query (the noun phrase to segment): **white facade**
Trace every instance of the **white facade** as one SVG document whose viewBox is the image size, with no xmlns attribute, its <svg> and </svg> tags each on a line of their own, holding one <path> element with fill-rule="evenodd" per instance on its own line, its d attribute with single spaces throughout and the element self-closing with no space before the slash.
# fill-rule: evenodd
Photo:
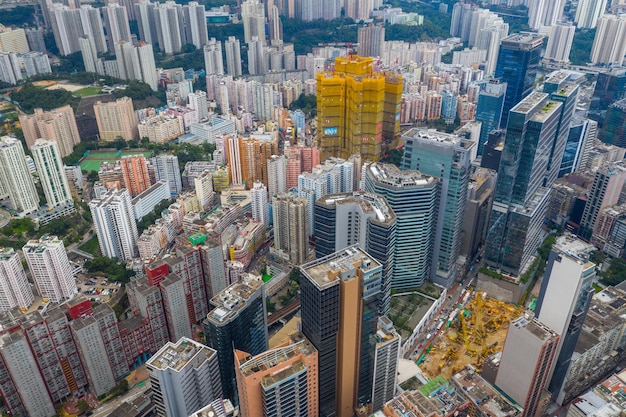
<svg viewBox="0 0 626 417">
<path fill-rule="evenodd" d="M 127 11 L 125 7 L 117 3 L 109 3 L 100 9 L 104 18 L 104 24 L 107 30 L 107 40 L 109 43 L 109 49 L 113 49 L 113 46 L 121 41 L 131 42 L 131 36 Z"/>
<path fill-rule="evenodd" d="M 208 104 L 207 99 L 206 92 L 198 90 L 188 95 L 189 104 L 188 107 L 196 111 L 197 119 L 199 121 L 203 121 L 209 118 Z"/>
<path fill-rule="evenodd" d="M 162 112 L 156 115 L 148 117 L 140 122 L 138 125 L 139 137 L 142 138 L 147 137 L 151 142 L 158 143 L 163 143 L 176 138 L 184 134 L 184 125 L 182 117 Z"/>
<path fill-rule="evenodd" d="M 101 251 L 104 256 L 111 258 L 117 258 L 122 261 L 134 258 L 137 254 L 137 248 L 138 232 L 131 202 L 130 193 L 126 190 L 113 190 L 106 193 L 99 199 L 94 199 L 89 204 Z"/>
<path fill-rule="evenodd" d="M 61 157 L 57 143 L 51 140 L 38 139 L 31 148 L 33 157 L 46 199 L 48 207 L 52 208 L 69 204 L 73 205 L 73 200 Z"/>
<path fill-rule="evenodd" d="M 263 223 L 267 226 L 269 224 L 268 201 L 267 187 L 262 183 L 258 181 L 255 181 L 253 187 L 250 192 L 251 194 L 251 199 L 252 217 L 255 221 Z"/>
<path fill-rule="evenodd" d="M 152 389 L 155 394 L 153 398 L 156 408 L 156 414 L 161 417 L 172 416 L 188 416 L 217 399 L 222 397 L 219 366 L 216 351 L 206 346 L 187 338 L 181 338 L 177 343 L 170 342 L 161 348 L 147 363 Z"/>
<path fill-rule="evenodd" d="M 268 170 L 268 187 L 269 195 L 273 196 L 287 191 L 287 159 L 284 155 L 278 156 L 274 155 L 269 159 L 267 160 Z"/>
<path fill-rule="evenodd" d="M 18 307 L 22 309 L 27 309 L 34 302 L 34 298 L 32 290 L 28 282 L 25 272 L 18 254 L 11 248 L 0 248 L 0 311 L 7 311 L 13 308 Z"/>
<path fill-rule="evenodd" d="M 199 204 L 205 210 L 214 199 L 215 197 L 213 186 L 213 176 L 211 172 L 207 170 L 203 172 L 200 176 L 194 178 L 195 191 Z"/>
<path fill-rule="evenodd" d="M 166 180 L 160 180 L 132 199 L 133 212 L 136 220 L 139 221 L 145 216 L 155 210 L 155 207 L 164 200 L 168 200 L 171 198 L 169 186 Z"/>
<path fill-rule="evenodd" d="M 234 77 L 240 77 L 242 74 L 241 53 L 240 50 L 240 41 L 232 35 L 228 40 L 225 41 L 226 66 L 226 70 L 228 74 Z"/>
<path fill-rule="evenodd" d="M 12 208 L 25 214 L 36 212 L 39 204 L 39 198 L 31 175 L 27 166 L 23 146 L 19 140 L 8 136 L 4 136 L 0 138 L 0 185 L 0 193 L 3 196 L 7 195 L 10 199 L 10 204 Z"/>
<path fill-rule="evenodd" d="M 610 64 L 621 65 L 624 60 L 624 56 L 626 53 L 626 16 L 604 15 L 598 21 L 598 25 L 591 52 L 590 60 L 594 64 Z"/>
<path fill-rule="evenodd" d="M 247 0 L 241 4 L 241 12 L 244 29 L 244 39 L 247 44 L 256 36 L 263 45 L 265 44 L 265 15 L 264 4 L 256 0 Z"/>
<path fill-rule="evenodd" d="M 576 27 L 570 23 L 562 23 L 560 22 L 552 26 L 545 53 L 543 59 L 559 62 L 569 62 L 569 57 L 574 37 Z"/>
<path fill-rule="evenodd" d="M 578 28 L 584 28 L 591 29 L 596 27 L 599 17 L 603 15 L 605 12 L 607 4 L 607 0 L 579 0 L 578 5 L 576 9 L 575 22 Z"/>
<path fill-rule="evenodd" d="M 185 26 L 186 43 L 195 45 L 194 46 L 198 49 L 202 48 L 208 41 L 207 24 L 205 14 L 205 7 L 197 2 L 196 1 L 192 1 L 182 7 L 183 15 Z"/>
<path fill-rule="evenodd" d="M 182 189 L 182 185 L 180 173 L 180 168 L 177 156 L 170 154 L 160 154 L 153 159 L 154 163 L 156 178 L 158 180 L 163 180 L 167 181 L 171 195 L 178 195 Z"/>
<path fill-rule="evenodd" d="M 65 299 L 70 299 L 77 293 L 77 289 L 75 281 L 63 241 L 59 240 L 56 236 L 44 236 L 39 240 L 30 240 L 22 249 L 25 257 L 32 277 L 40 294 L 43 298 L 55 303 L 59 303 Z"/>
</svg>

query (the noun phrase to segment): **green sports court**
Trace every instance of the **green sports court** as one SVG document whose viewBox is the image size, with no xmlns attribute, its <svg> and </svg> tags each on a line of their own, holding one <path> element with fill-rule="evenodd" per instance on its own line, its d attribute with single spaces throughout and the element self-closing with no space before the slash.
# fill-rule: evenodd
<svg viewBox="0 0 626 417">
<path fill-rule="evenodd" d="M 130 149 L 117 151 L 119 150 L 97 150 L 87 151 L 79 163 L 82 171 L 91 172 L 98 172 L 101 162 L 119 160 L 124 156 L 139 155 L 143 155 L 147 158 L 152 156 L 152 152 L 144 149 Z"/>
</svg>

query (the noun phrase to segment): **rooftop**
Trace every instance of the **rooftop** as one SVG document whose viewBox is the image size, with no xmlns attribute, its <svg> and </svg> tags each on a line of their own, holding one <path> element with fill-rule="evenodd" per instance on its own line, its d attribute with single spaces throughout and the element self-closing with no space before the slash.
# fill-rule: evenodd
<svg viewBox="0 0 626 417">
<path fill-rule="evenodd" d="M 16 253 L 14 249 L 10 247 L 0 247 L 0 261 L 7 260 L 14 256 Z"/>
<path fill-rule="evenodd" d="M 452 377 L 452 382 L 458 387 L 460 392 L 481 409 L 484 415 L 496 417 L 512 417 L 522 415 L 522 410 L 516 405 L 515 405 L 505 397 L 489 383 L 480 376 L 473 367 L 468 366 L 456 374 Z"/>
<path fill-rule="evenodd" d="M 389 205 L 384 197 L 375 194 L 363 192 L 353 192 L 351 193 L 346 193 L 327 195 L 319 199 L 316 203 L 319 204 L 324 204 L 328 206 L 347 204 L 354 203 L 358 204 L 364 213 L 375 213 L 378 222 L 387 224 L 395 221 L 396 217 L 392 209 Z"/>
<path fill-rule="evenodd" d="M 549 95 L 545 93 L 537 91 L 533 91 L 533 92 L 513 107 L 511 110 L 512 111 L 520 113 L 528 113 L 532 110 L 539 104 L 541 103 L 549 97 Z"/>
<path fill-rule="evenodd" d="M 149 359 L 147 363 L 149 367 L 153 367 L 162 370 L 169 369 L 178 372 L 197 355 L 202 355 L 207 359 L 216 354 L 216 351 L 206 346 L 185 337 L 182 337 L 177 343 L 169 342 L 158 351 L 154 356 Z"/>
<path fill-rule="evenodd" d="M 463 137 L 453 134 L 438 131 L 434 129 L 412 128 L 403 135 L 406 138 L 412 138 L 441 143 L 443 144 L 456 146 L 467 150 L 476 145 L 476 143 Z"/>
<path fill-rule="evenodd" d="M 391 164 L 375 163 L 367 165 L 367 169 L 373 176 L 376 181 L 384 186 L 389 186 L 399 188 L 433 186 L 437 184 L 438 180 L 437 178 L 423 174 L 421 172 L 414 170 L 401 170 L 396 166 Z"/>
<path fill-rule="evenodd" d="M 507 49 L 524 50 L 530 50 L 542 45 L 544 36 L 539 34 L 525 32 L 527 33 L 520 33 L 514 34 L 502 39 L 501 44 L 503 46 Z"/>
<path fill-rule="evenodd" d="M 303 274 L 311 279 L 313 283 L 321 289 L 338 284 L 338 278 L 345 274 L 358 268 L 365 272 L 371 271 L 377 268 L 382 268 L 381 264 L 363 250 L 355 246 L 352 246 L 345 249 L 315 260 L 301 266 L 301 270 Z"/>
<path fill-rule="evenodd" d="M 234 284 L 228 287 L 211 299 L 211 304 L 217 307 L 208 313 L 207 320 L 218 323 L 222 323 L 234 316 L 247 304 L 247 302 L 263 284 L 261 277 L 251 274 L 242 274 L 240 277 L 240 282 Z"/>
<path fill-rule="evenodd" d="M 566 234 L 558 237 L 556 242 L 553 247 L 553 251 L 558 251 L 570 257 L 583 262 L 588 262 L 590 254 L 596 250 L 596 247 L 581 240 L 574 235 Z"/>
<path fill-rule="evenodd" d="M 512 321 L 510 325 L 519 328 L 524 328 L 530 333 L 538 339 L 545 341 L 549 340 L 557 336 L 555 332 L 534 318 L 530 318 L 527 314 Z"/>
</svg>

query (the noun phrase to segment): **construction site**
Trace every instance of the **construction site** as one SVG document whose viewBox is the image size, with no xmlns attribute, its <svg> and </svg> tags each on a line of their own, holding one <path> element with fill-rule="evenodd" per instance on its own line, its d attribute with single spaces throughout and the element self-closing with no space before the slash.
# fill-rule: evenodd
<svg viewBox="0 0 626 417">
<path fill-rule="evenodd" d="M 508 304 L 486 296 L 484 292 L 468 292 L 463 297 L 461 303 L 451 312 L 438 335 L 433 341 L 431 346 L 420 360 L 419 366 L 427 377 L 432 379 L 440 375 L 449 380 L 451 376 L 462 369 L 467 365 L 471 365 L 479 371 L 482 367 L 485 358 L 498 351 L 502 350 L 510 322 L 522 314 L 522 309 L 512 304 Z"/>
</svg>

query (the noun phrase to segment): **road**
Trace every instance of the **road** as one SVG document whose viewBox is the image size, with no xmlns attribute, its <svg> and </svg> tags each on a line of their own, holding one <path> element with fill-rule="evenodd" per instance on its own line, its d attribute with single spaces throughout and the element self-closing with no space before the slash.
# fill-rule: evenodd
<svg viewBox="0 0 626 417">
<path fill-rule="evenodd" d="M 140 396 L 150 388 L 150 384 L 149 379 L 142 387 L 136 386 L 130 389 L 127 393 L 112 400 L 108 402 L 93 410 L 91 417 L 106 417 L 110 415 L 114 410 L 124 402 L 131 401 Z"/>
</svg>

